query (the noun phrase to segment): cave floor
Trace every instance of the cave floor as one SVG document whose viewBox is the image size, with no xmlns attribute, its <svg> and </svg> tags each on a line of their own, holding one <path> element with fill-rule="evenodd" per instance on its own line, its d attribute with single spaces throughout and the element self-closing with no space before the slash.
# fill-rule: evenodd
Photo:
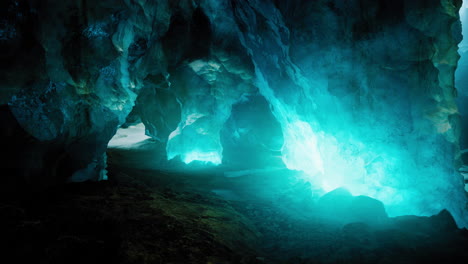
<svg viewBox="0 0 468 264">
<path fill-rule="evenodd" d="M 417 217 L 411 216 L 394 218 L 384 227 L 373 227 L 363 223 L 350 223 L 343 226 L 329 223 L 309 213 L 308 200 L 293 198 L 306 187 L 296 182 L 284 187 L 272 175 L 281 175 L 290 182 L 294 174 L 278 167 L 269 171 L 259 171 L 239 177 L 225 177 L 219 169 L 196 170 L 189 172 L 154 170 L 149 162 L 143 162 L 152 153 L 139 150 L 109 150 L 109 181 L 99 182 L 72 183 L 36 196 L 18 197 L 0 203 L 2 246 L 5 259 L 13 259 L 4 263 L 109 263 L 465 263 L 468 258 L 468 230 L 456 228 L 450 215 L 444 213 L 431 217 Z"/>
</svg>

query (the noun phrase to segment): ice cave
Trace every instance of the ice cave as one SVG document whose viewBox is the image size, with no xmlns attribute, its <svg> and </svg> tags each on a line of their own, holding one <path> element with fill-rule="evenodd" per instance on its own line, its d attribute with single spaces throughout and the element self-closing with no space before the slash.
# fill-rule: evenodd
<svg viewBox="0 0 468 264">
<path fill-rule="evenodd" d="M 467 263 L 468 251 L 468 1 L 456 0 L 99 0 L 1 0 L 0 7 L 0 141 L 1 148 L 0 231 L 4 257 L 18 263 L 241 263 Z"/>
</svg>

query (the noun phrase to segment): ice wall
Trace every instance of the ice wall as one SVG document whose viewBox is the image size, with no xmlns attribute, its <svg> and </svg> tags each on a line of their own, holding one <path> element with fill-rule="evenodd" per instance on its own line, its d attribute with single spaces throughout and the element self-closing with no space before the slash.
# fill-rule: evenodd
<svg viewBox="0 0 468 264">
<path fill-rule="evenodd" d="M 367 195 L 385 202 L 390 215 L 411 214 L 423 215 L 434 214 L 444 208 L 449 208 L 464 226 L 466 211 L 463 207 L 466 201 L 462 179 L 454 169 L 454 159 L 458 154 L 458 120 L 453 77 L 458 58 L 456 45 L 461 39 L 457 12 L 461 2 L 445 1 L 441 3 L 417 1 L 363 1 L 334 1 L 326 4 L 302 1 L 279 2 L 275 5 L 264 1 L 235 1 L 233 13 L 239 26 L 242 43 L 249 51 L 255 66 L 256 84 L 261 94 L 270 102 L 275 116 L 281 125 L 284 137 L 283 160 L 289 169 L 305 171 L 312 183 L 328 190 L 343 186 L 353 193 Z M 444 29 L 440 25 L 448 26 L 451 30 Z M 366 12 L 362 13 L 362 6 L 366 6 Z"/>
</svg>

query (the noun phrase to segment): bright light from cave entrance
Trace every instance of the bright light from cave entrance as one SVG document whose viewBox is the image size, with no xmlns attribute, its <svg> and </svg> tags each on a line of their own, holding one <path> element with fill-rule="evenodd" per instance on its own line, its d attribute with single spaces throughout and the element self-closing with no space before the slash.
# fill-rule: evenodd
<svg viewBox="0 0 468 264">
<path fill-rule="evenodd" d="M 124 149 L 135 148 L 143 144 L 146 140 L 151 138 L 145 134 L 145 127 L 143 123 L 138 123 L 140 124 L 133 125 L 126 128 L 119 128 L 114 136 L 108 144 L 108 148 L 119 148 Z"/>
<path fill-rule="evenodd" d="M 464 27 L 466 25 L 463 25 L 467 14 L 468 14 L 468 1 L 463 1 L 462 7 L 461 7 L 459 12 L 462 23 L 463 28 Z M 466 29 L 464 28 L 463 29 L 464 32 L 464 34 Z M 466 42 L 465 38 L 463 41 L 464 42 Z"/>
</svg>

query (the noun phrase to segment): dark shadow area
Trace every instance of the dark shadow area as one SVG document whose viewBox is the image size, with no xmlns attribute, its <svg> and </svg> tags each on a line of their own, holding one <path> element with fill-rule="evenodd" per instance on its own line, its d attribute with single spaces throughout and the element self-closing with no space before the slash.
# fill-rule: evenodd
<svg viewBox="0 0 468 264">
<path fill-rule="evenodd" d="M 132 159 L 139 159 L 144 168 L 146 158 L 143 151 L 110 149 L 109 153 L 109 181 L 99 182 L 71 183 L 59 188 L 52 188 L 32 196 L 12 195 L 2 200 L 0 205 L 2 242 L 1 248 L 17 263 L 32 261 L 39 263 L 465 263 L 467 256 L 468 230 L 458 229 L 450 213 L 443 211 L 432 217 L 407 216 L 388 218 L 381 203 L 368 197 L 354 196 L 341 189 L 329 193 L 314 202 L 315 197 L 309 185 L 297 179 L 295 172 L 285 170 L 254 172 L 235 177 L 227 177 L 218 169 L 187 172 L 161 171 L 132 167 Z"/>
</svg>

